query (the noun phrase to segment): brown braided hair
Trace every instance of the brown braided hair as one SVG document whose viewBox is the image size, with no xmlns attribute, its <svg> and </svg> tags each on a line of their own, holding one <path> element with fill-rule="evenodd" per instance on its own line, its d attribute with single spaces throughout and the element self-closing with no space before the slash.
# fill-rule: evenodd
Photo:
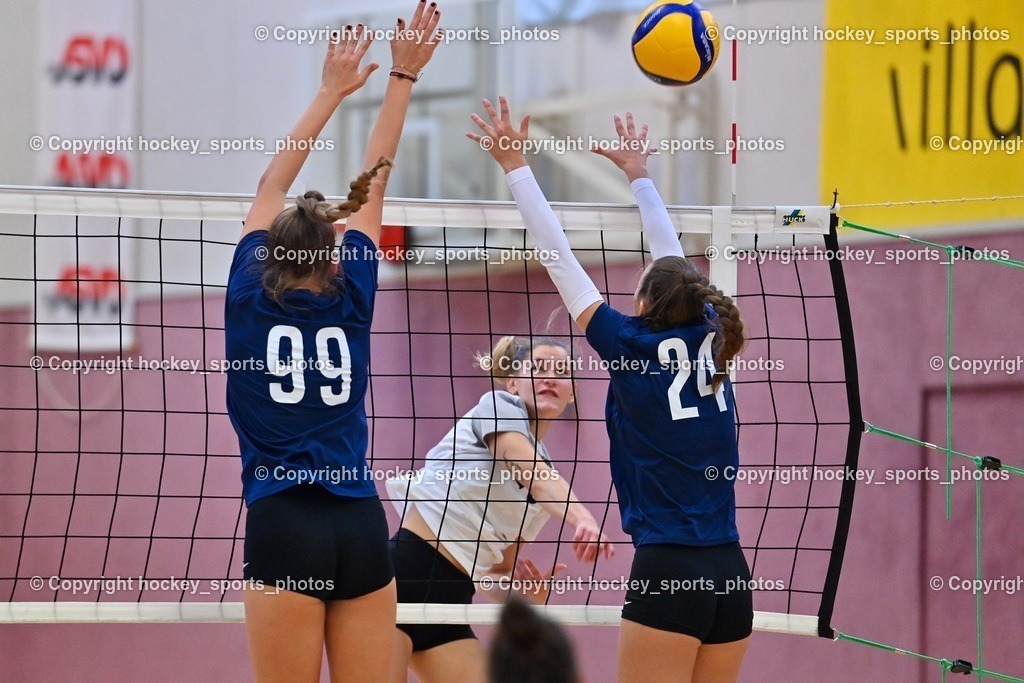
<svg viewBox="0 0 1024 683">
<path fill-rule="evenodd" d="M 371 184 L 380 169 L 392 166 L 392 162 L 382 156 L 375 165 L 350 183 L 350 191 L 345 202 L 336 205 L 326 201 L 324 195 L 317 191 L 309 191 L 295 200 L 295 206 L 287 208 L 277 215 L 269 228 L 266 247 L 267 251 L 262 281 L 264 289 L 278 304 L 283 306 L 283 296 L 286 291 L 296 288 L 313 278 L 319 293 L 335 291 L 335 278 L 342 275 L 341 265 L 336 263 L 336 234 L 332 223 L 354 214 L 368 201 Z M 279 258 L 277 256 L 300 253 L 312 255 L 301 262 L 293 258 Z"/>
<path fill-rule="evenodd" d="M 637 300 L 645 305 L 643 316 L 648 327 L 656 332 L 679 327 L 697 324 L 704 320 L 705 306 L 710 305 L 718 316 L 712 321 L 707 323 L 717 331 L 715 342 L 715 372 L 712 383 L 713 389 L 717 389 L 727 376 L 730 363 L 740 352 L 745 344 L 744 325 L 739 312 L 732 299 L 717 288 L 694 266 L 685 258 L 678 256 L 667 256 L 655 261 L 641 281 L 637 293 Z"/>
</svg>

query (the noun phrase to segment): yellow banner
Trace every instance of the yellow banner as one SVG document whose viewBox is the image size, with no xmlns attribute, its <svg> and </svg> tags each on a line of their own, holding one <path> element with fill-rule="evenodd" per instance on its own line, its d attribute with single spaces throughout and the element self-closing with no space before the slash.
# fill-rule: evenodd
<svg viewBox="0 0 1024 683">
<path fill-rule="evenodd" d="M 826 37 L 824 48 L 821 175 L 823 201 L 831 203 L 833 188 L 839 188 L 841 204 L 1024 195 L 1024 139 L 1021 132 L 1024 103 L 1024 3 L 1020 0 L 903 0 L 826 0 Z M 843 212 L 851 220 L 882 227 L 1000 221 L 1024 217 L 1024 200 L 1013 200 L 855 209 Z"/>
</svg>

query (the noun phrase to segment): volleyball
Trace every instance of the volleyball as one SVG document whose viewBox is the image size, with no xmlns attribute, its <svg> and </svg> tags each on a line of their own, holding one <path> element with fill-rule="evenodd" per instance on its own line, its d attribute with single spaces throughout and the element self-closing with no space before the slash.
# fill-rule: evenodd
<svg viewBox="0 0 1024 683">
<path fill-rule="evenodd" d="M 647 8 L 638 19 L 632 38 L 632 52 L 637 65 L 648 78 L 662 85 L 676 86 L 689 85 L 697 82 L 709 72 L 718 57 L 720 43 L 719 28 L 711 13 L 692 0 L 681 0 L 673 1 L 661 0 Z"/>
</svg>

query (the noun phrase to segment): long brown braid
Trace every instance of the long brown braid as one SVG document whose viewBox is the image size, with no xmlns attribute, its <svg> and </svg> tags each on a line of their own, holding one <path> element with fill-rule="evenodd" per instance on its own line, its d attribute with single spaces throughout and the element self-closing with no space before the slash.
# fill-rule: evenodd
<svg viewBox="0 0 1024 683">
<path fill-rule="evenodd" d="M 331 223 L 356 213 L 368 200 L 372 181 L 376 176 L 381 168 L 392 167 L 392 162 L 385 157 L 381 157 L 373 167 L 360 174 L 357 179 L 350 183 L 350 191 L 345 202 L 335 205 L 325 201 L 324 195 L 317 191 L 306 192 L 303 196 L 296 199 L 296 206 L 309 217 L 322 222 Z"/>
<path fill-rule="evenodd" d="M 382 157 L 372 168 L 363 172 L 351 184 L 347 200 L 337 205 L 325 201 L 324 194 L 314 190 L 296 198 L 295 206 L 285 209 L 275 218 L 268 231 L 265 265 L 263 271 L 263 287 L 274 300 L 283 305 L 283 293 L 312 280 L 320 292 L 334 291 L 334 279 L 342 274 L 340 264 L 335 268 L 332 256 L 335 249 L 336 234 L 332 224 L 357 212 L 368 200 L 372 181 L 381 169 L 393 166 L 390 160 Z M 321 255 L 301 262 L 293 259 L 278 258 L 278 254 L 286 254 L 299 252 Z"/>
<path fill-rule="evenodd" d="M 733 300 L 716 287 L 694 266 L 686 259 L 677 255 L 657 259 L 643 278 L 637 293 L 638 299 L 645 302 L 644 318 L 649 328 L 655 331 L 696 324 L 702 320 L 706 306 L 710 305 L 718 316 L 710 323 L 720 334 L 716 335 L 715 350 L 715 372 L 712 383 L 714 390 L 726 379 L 731 361 L 739 354 L 745 343 L 744 326 L 740 313 Z"/>
</svg>

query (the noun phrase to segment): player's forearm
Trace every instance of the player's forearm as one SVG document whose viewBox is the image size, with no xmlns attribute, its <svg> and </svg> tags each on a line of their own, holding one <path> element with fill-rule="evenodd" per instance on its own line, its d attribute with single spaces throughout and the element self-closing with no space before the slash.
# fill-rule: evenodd
<svg viewBox="0 0 1024 683">
<path fill-rule="evenodd" d="M 593 521 L 593 517 L 572 492 L 568 482 L 558 474 L 556 470 L 550 469 L 551 474 L 538 475 L 535 470 L 530 489 L 530 493 L 539 506 L 555 519 L 564 519 L 566 523 L 575 528 L 584 521 Z"/>
<path fill-rule="evenodd" d="M 640 210 L 642 225 L 651 249 L 652 256 L 655 260 L 667 256 L 685 256 L 666 207 L 653 183 L 646 174 L 637 176 L 626 171 Z"/>
<path fill-rule="evenodd" d="M 398 149 L 409 107 L 413 82 L 407 79 L 391 76 L 389 80 L 379 114 L 368 141 L 362 168 L 370 168 L 382 157 L 394 159 Z"/>
<path fill-rule="evenodd" d="M 345 97 L 321 88 L 311 103 L 291 130 L 283 143 L 285 148 L 281 151 L 275 154 L 260 180 L 260 184 L 286 193 L 298 175 L 313 145 L 309 144 L 289 144 L 289 140 L 295 143 L 318 138 L 324 127 Z"/>
<path fill-rule="evenodd" d="M 528 166 L 522 166 L 507 174 L 506 178 L 526 227 L 540 251 L 540 261 L 547 270 L 573 319 L 577 319 L 583 311 L 593 304 L 603 299 L 594 284 L 573 254 L 562 227 Z"/>
</svg>

